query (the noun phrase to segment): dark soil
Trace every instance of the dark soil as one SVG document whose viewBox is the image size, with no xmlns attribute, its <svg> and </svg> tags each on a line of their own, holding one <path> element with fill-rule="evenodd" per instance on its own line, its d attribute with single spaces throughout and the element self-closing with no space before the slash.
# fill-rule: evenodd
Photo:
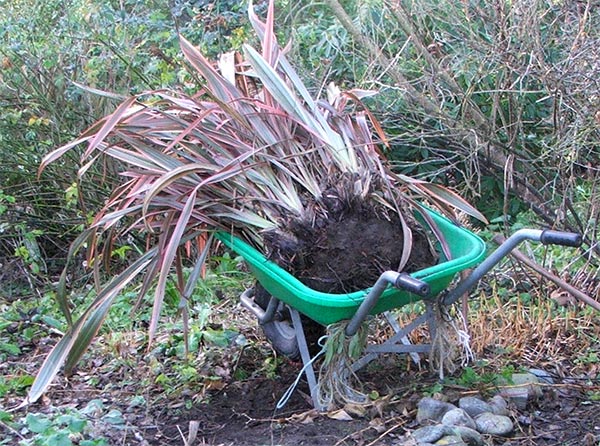
<svg viewBox="0 0 600 446">
<path fill-rule="evenodd" d="M 208 350 L 203 354 L 210 355 L 212 368 L 200 371 L 223 379 L 203 382 L 174 381 L 179 389 L 158 384 L 152 362 L 126 345 L 117 357 L 102 350 L 102 340 L 95 345 L 93 354 L 69 380 L 59 377 L 47 396 L 37 403 L 15 413 L 15 417 L 25 417 L 27 413 L 54 413 L 58 410 L 83 409 L 92 400 L 102 400 L 105 410 L 90 422 L 98 436 L 109 439 L 109 444 L 128 446 L 185 446 L 192 426 L 198 426 L 196 438 L 189 446 L 320 445 L 372 446 L 377 445 L 402 445 L 406 434 L 417 428 L 415 418 L 417 401 L 433 388 L 438 379 L 424 367 L 421 371 L 405 357 L 381 357 L 359 373 L 366 391 L 376 391 L 378 396 L 360 416 L 354 411 L 319 414 L 312 409 L 306 383 L 302 380 L 286 406 L 277 411 L 276 404 L 301 371 L 301 364 L 275 357 L 260 335 L 256 326 L 244 321 L 246 313 L 230 307 L 227 311 L 232 320 L 239 320 L 246 327 L 242 334 L 251 341 L 245 349 L 233 344 L 224 348 Z M 600 386 L 590 385 L 590 378 L 579 381 L 561 373 L 562 378 L 555 375 L 555 384 L 543 387 L 543 397 L 530 403 L 524 411 L 513 408 L 511 416 L 517 428 L 509 438 L 491 437 L 486 438 L 489 445 L 531 446 L 552 446 L 597 445 L 600 438 L 600 403 L 594 396 L 600 395 Z M 33 373 L 57 339 L 53 336 L 39 341 L 35 346 L 23 347 L 22 355 L 0 364 L 0 375 L 8 376 L 15 371 Z M 453 402 L 463 396 L 494 390 L 475 386 L 463 387 L 445 385 L 444 394 Z M 0 444 L 18 444 L 21 434 L 0 421 Z M 159 357 L 163 367 L 161 375 L 172 376 L 179 359 Z M 0 410 L 16 407 L 22 398 L 9 393 L 0 400 Z M 103 423 L 104 416 L 113 409 L 123 414 L 124 423 L 117 425 Z M 134 396 L 143 396 L 144 404 L 132 406 L 131 401 Z M 265 370 L 266 362 L 277 365 L 269 374 Z"/>
<path fill-rule="evenodd" d="M 169 419 L 171 426 L 166 425 L 160 434 L 164 439 L 177 436 L 180 428 L 185 434 L 189 427 L 189 421 L 197 421 L 200 425 L 200 436 L 206 445 L 333 445 L 342 439 L 354 436 L 358 431 L 368 427 L 370 420 L 339 421 L 318 414 L 312 409 L 309 400 L 307 386 L 303 381 L 286 406 L 281 410 L 276 410 L 277 403 L 300 369 L 300 365 L 289 363 L 281 368 L 287 372 L 275 380 L 262 378 L 233 383 L 222 390 L 212 395 L 208 404 L 198 406 L 178 417 L 170 418 L 168 413 L 159 410 L 156 414 L 160 419 Z M 163 439 L 158 438 L 150 444 L 161 445 Z M 366 438 L 373 438 L 374 432 L 369 435 L 362 435 Z M 357 444 L 343 442 L 339 444 Z"/>
<path fill-rule="evenodd" d="M 416 405 L 424 390 L 436 384 L 435 378 L 426 372 L 403 372 L 397 364 L 389 363 L 382 367 L 360 375 L 366 387 L 381 392 L 381 398 L 372 404 L 361 418 L 354 413 L 349 420 L 333 419 L 341 413 L 319 414 L 310 408 L 307 386 L 303 382 L 286 407 L 281 411 L 274 410 L 278 400 L 301 367 L 289 364 L 282 369 L 282 378 L 274 380 L 257 379 L 233 383 L 212 396 L 207 404 L 199 406 L 173 417 L 168 410 L 157 408 L 152 415 L 163 422 L 151 445 L 176 444 L 182 433 L 186 436 L 191 422 L 199 423 L 198 444 L 237 446 L 272 445 L 290 446 L 303 445 L 404 445 L 408 433 L 420 427 L 415 423 Z M 541 446 L 597 445 L 600 438 L 600 402 L 592 402 L 587 398 L 583 386 L 562 383 L 544 388 L 542 399 L 530 403 L 526 410 L 512 409 L 511 417 L 517 427 L 510 437 L 486 437 L 488 445 Z M 473 389 L 457 388 L 444 391 L 453 403 L 461 397 L 474 394 Z"/>
<path fill-rule="evenodd" d="M 326 210 L 327 217 L 313 222 L 288 222 L 285 232 L 278 231 L 266 234 L 265 241 L 272 260 L 282 266 L 310 288 L 327 293 L 346 293 L 364 289 L 373 285 L 382 272 L 389 270 L 398 271 L 401 262 L 404 239 L 401 221 L 397 215 L 383 212 L 367 203 L 361 202 L 349 204 L 342 209 L 338 207 Z M 412 272 L 434 265 L 437 261 L 437 255 L 433 249 L 425 229 L 412 218 L 405 217 L 412 233 L 412 248 L 410 258 L 402 271 Z"/>
</svg>

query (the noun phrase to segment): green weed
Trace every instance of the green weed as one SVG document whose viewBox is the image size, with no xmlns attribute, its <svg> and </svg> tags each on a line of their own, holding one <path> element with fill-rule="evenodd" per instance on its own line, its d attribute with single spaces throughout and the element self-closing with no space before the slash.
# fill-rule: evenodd
<svg viewBox="0 0 600 446">
<path fill-rule="evenodd" d="M 68 410 L 63 413 L 52 415 L 37 413 L 29 413 L 22 421 L 23 427 L 21 431 L 27 438 L 18 442 L 19 446 L 70 446 L 74 445 L 85 446 L 108 446 L 108 440 L 95 434 L 97 433 L 90 434 L 90 424 L 88 418 L 83 414 L 74 410 Z"/>
<path fill-rule="evenodd" d="M 13 376 L 0 376 L 0 398 L 4 397 L 10 394 L 24 396 L 26 391 L 33 382 L 34 378 L 33 376 L 25 374 Z"/>
<path fill-rule="evenodd" d="M 581 355 L 575 359 L 575 363 L 581 365 L 586 365 L 599 364 L 600 362 L 600 355 L 598 351 L 588 351 Z"/>
<path fill-rule="evenodd" d="M 467 388 L 481 388 L 483 389 L 495 386 L 506 382 L 510 382 L 513 374 L 516 371 L 514 367 L 510 365 L 505 365 L 498 369 L 491 369 L 485 366 L 480 367 L 476 366 L 469 366 L 464 368 L 458 376 L 449 378 L 448 382 L 452 384 Z"/>
</svg>

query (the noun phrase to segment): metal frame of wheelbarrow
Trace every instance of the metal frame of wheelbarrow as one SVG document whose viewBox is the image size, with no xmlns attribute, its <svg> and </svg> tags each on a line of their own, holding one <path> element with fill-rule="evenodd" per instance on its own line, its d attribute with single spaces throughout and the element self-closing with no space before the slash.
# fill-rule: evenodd
<svg viewBox="0 0 600 446">
<path fill-rule="evenodd" d="M 365 365 L 381 353 L 408 353 L 417 361 L 419 353 L 429 353 L 431 344 L 411 344 L 408 340 L 408 334 L 421 325 L 428 324 L 432 340 L 436 329 L 432 310 L 438 294 L 442 305 L 451 305 L 467 292 L 488 272 L 524 240 L 575 247 L 581 245 L 581 235 L 549 230 L 523 229 L 516 232 L 485 259 L 485 243 L 472 232 L 458 226 L 431 210 L 430 215 L 447 238 L 453 259 L 444 259 L 437 265 L 414 273 L 410 275 L 393 271 L 384 271 L 372 288 L 358 292 L 341 295 L 321 293 L 307 287 L 291 275 L 267 259 L 255 249 L 229 234 L 220 233 L 216 236 L 230 248 L 243 257 L 256 278 L 272 296 L 265 309 L 254 302 L 252 289 L 244 292 L 240 297 L 242 305 L 252 311 L 261 325 L 277 323 L 275 319 L 279 308 L 284 304 L 291 314 L 293 333 L 295 337 L 314 406 L 318 411 L 327 409 L 319 406 L 317 395 L 317 379 L 305 334 L 301 314 L 324 325 L 349 319 L 345 332 L 347 336 L 353 336 L 368 316 L 383 313 L 395 332 L 390 338 L 380 344 L 368 345 L 364 356 L 352 366 L 356 370 Z M 389 314 L 390 310 L 417 301 L 425 302 L 425 312 L 403 327 Z M 479 264 L 451 290 L 446 290 L 457 273 Z"/>
</svg>

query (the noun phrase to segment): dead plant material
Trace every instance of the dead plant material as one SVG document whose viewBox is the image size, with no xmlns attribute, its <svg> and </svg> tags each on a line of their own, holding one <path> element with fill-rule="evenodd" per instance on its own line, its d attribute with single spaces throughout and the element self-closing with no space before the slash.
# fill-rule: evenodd
<svg viewBox="0 0 600 446">
<path fill-rule="evenodd" d="M 525 364 L 539 367 L 547 364 L 550 370 L 555 370 L 560 374 L 559 368 L 576 356 L 578 352 L 584 352 L 594 347 L 597 338 L 600 334 L 600 328 L 596 322 L 597 315 L 592 312 L 583 312 L 573 307 L 557 309 L 553 301 L 545 299 L 536 299 L 525 304 L 519 296 L 509 297 L 501 297 L 497 283 L 491 283 L 491 290 L 481 293 L 472 305 L 476 305 L 476 309 L 470 313 L 469 326 L 472 341 L 471 346 L 476 356 L 502 356 L 506 358 L 514 358 Z"/>
<path fill-rule="evenodd" d="M 451 308 L 438 304 L 434 306 L 435 328 L 435 335 L 433 336 L 431 350 L 429 357 L 431 370 L 437 370 L 440 380 L 444 380 L 445 372 L 452 374 L 461 366 L 464 367 L 474 358 L 470 346 L 470 338 L 466 330 L 466 325 L 461 312 L 451 312 Z"/>
<path fill-rule="evenodd" d="M 557 285 L 579 301 L 586 304 L 599 311 L 600 311 L 600 303 L 584 293 L 580 290 L 566 282 L 550 272 L 518 250 L 519 249 L 515 249 L 510 253 L 514 258 L 523 263 L 545 278 Z M 504 236 L 497 234 L 499 235 L 494 236 L 493 241 L 498 244 L 502 244 L 505 240 Z"/>
<path fill-rule="evenodd" d="M 329 409 L 351 405 L 361 406 L 368 402 L 368 397 L 360 389 L 361 383 L 352 368 L 352 364 L 358 359 L 363 352 L 366 344 L 369 327 L 368 322 L 363 323 L 356 334 L 350 338 L 345 334 L 347 323 L 343 321 L 327 326 L 327 340 L 325 346 L 325 357 L 319 371 L 318 396 L 320 405 Z"/>
</svg>

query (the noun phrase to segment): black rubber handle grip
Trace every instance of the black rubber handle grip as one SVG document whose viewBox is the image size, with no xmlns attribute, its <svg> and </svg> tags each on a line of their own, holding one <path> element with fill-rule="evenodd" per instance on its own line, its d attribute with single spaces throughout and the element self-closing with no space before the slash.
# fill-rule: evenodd
<svg viewBox="0 0 600 446">
<path fill-rule="evenodd" d="M 405 290 L 418 295 L 422 297 L 427 297 L 430 293 L 430 285 L 427 283 L 418 279 L 414 278 L 409 275 L 405 273 L 401 273 L 396 280 L 395 286 L 400 289 Z"/>
<path fill-rule="evenodd" d="M 553 244 L 572 247 L 577 247 L 581 246 L 582 242 L 582 238 L 581 234 L 575 233 L 564 232 L 551 230 L 544 230 L 540 237 L 540 241 L 544 244 Z"/>
</svg>

